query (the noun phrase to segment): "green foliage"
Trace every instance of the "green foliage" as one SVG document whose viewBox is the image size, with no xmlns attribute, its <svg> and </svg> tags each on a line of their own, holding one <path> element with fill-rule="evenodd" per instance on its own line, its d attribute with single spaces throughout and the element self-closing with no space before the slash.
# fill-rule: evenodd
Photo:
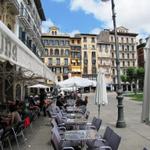
<svg viewBox="0 0 150 150">
<path fill-rule="evenodd" d="M 127 82 L 127 76 L 125 75 L 121 75 L 121 81 L 123 82 Z"/>
</svg>

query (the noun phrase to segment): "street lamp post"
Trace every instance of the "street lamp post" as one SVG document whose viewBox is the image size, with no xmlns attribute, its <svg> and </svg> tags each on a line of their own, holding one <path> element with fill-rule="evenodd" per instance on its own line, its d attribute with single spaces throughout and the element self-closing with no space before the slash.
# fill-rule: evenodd
<svg viewBox="0 0 150 150">
<path fill-rule="evenodd" d="M 117 85 L 118 85 L 117 89 L 117 93 L 118 107 L 117 105 L 118 109 L 118 118 L 117 120 L 116 127 L 121 128 L 127 127 L 126 126 L 126 124 L 124 120 L 124 112 L 123 108 L 124 110 L 123 101 L 123 95 L 122 95 L 123 93 L 121 85 L 120 70 L 119 52 L 119 48 L 117 36 L 116 21 L 115 5 L 114 0 L 111 0 L 112 14 L 113 25 L 114 29 L 115 45 L 116 62 L 117 78 Z M 105 2 L 109 0 L 100 0 Z"/>
</svg>

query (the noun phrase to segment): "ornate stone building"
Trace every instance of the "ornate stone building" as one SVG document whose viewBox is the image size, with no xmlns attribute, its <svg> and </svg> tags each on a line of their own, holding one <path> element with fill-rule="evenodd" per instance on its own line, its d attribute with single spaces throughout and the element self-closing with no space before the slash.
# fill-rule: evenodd
<svg viewBox="0 0 150 150">
<path fill-rule="evenodd" d="M 116 70 L 116 66 L 115 57 L 116 59 L 115 50 L 115 44 L 114 31 L 108 30 L 103 30 L 98 36 L 98 68 L 104 70 L 106 75 L 107 83 L 109 85 L 114 87 L 115 90 L 116 86 L 117 80 L 116 77 L 117 73 Z M 129 32 L 126 28 L 121 26 L 117 28 L 118 40 L 119 46 L 119 50 L 120 68 L 120 73 L 121 75 L 126 74 L 126 71 L 128 67 L 136 67 L 137 65 L 137 56 L 136 45 L 137 47 L 136 36 L 139 34 Z M 128 88 L 125 84 L 124 86 L 124 90 L 126 90 Z"/>
</svg>

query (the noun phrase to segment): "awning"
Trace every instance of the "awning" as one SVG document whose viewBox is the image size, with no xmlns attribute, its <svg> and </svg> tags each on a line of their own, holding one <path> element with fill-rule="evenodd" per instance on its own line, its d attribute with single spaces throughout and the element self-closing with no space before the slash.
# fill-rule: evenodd
<svg viewBox="0 0 150 150">
<path fill-rule="evenodd" d="M 29 49 L 22 41 L 18 39 L 16 35 L 12 32 L 0 21 L 0 61 L 8 61 L 11 63 L 26 69 L 33 72 L 36 75 L 42 78 L 50 80 L 54 82 L 57 82 L 57 79 L 54 73 L 52 73 L 48 67 Z"/>
</svg>

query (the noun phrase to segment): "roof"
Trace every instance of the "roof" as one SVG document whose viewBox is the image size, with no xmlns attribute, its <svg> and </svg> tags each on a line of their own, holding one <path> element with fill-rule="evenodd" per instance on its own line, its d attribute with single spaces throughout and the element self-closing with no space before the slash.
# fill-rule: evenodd
<svg viewBox="0 0 150 150">
<path fill-rule="evenodd" d="M 79 34 L 75 34 L 75 38 L 77 36 L 97 36 L 97 34 L 93 34 L 85 33 L 81 33 Z"/>
<path fill-rule="evenodd" d="M 127 32 L 128 33 L 122 32 L 117 32 L 117 35 L 128 36 L 133 36 L 135 37 L 139 34 L 135 33 L 131 33 Z M 114 35 L 114 31 L 110 31 L 109 33 Z"/>
<path fill-rule="evenodd" d="M 39 14 L 42 21 L 46 21 L 46 19 L 43 8 L 41 2 L 41 0 L 34 0 L 35 3 Z"/>
<path fill-rule="evenodd" d="M 70 38 L 70 36 L 66 34 L 52 35 L 49 33 L 43 33 L 41 37 L 44 38 Z"/>
</svg>

